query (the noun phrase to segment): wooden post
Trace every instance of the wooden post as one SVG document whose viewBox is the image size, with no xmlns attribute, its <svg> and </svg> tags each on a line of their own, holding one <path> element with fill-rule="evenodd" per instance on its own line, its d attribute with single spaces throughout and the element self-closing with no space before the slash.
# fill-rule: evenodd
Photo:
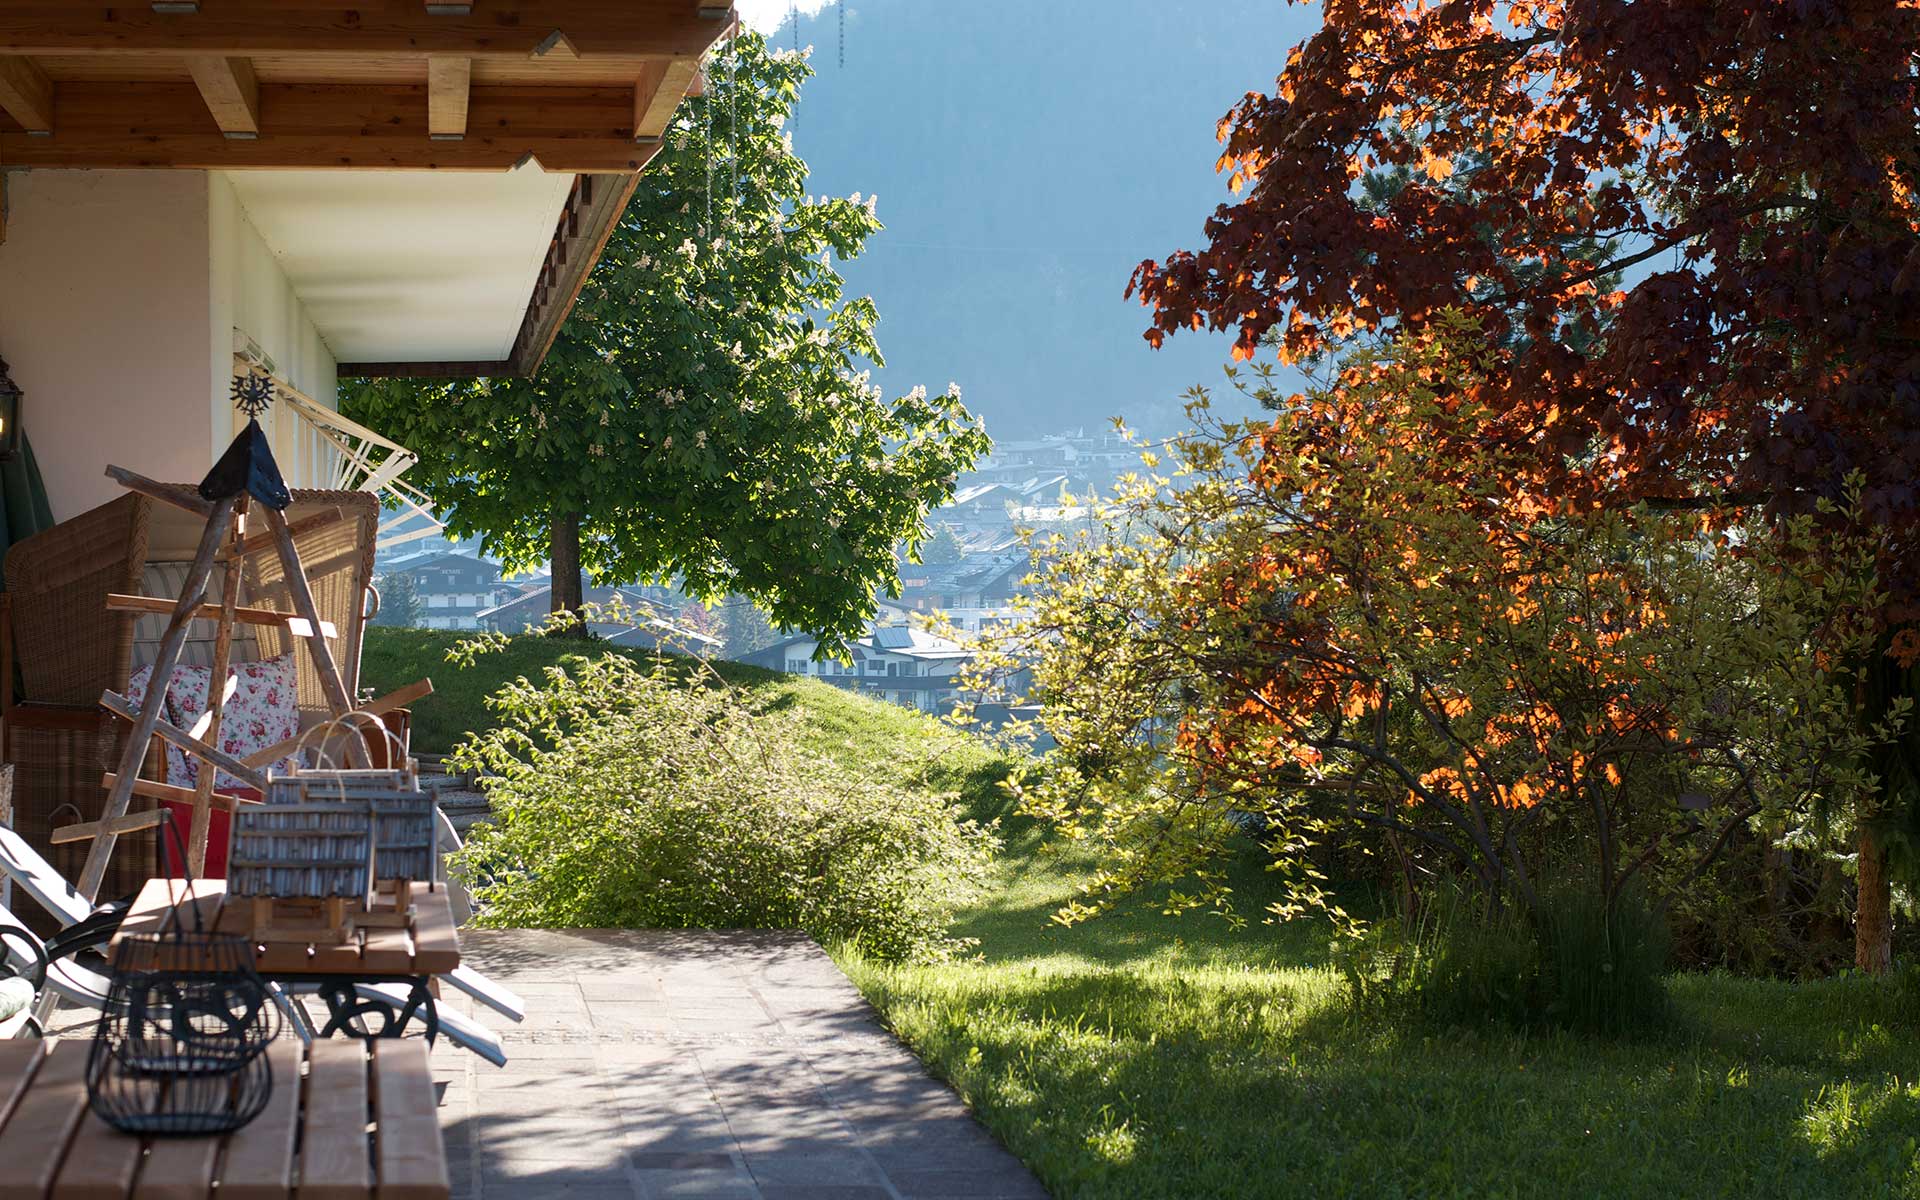
<svg viewBox="0 0 1920 1200">
<path fill-rule="evenodd" d="M 0 764 L 0 825 L 11 829 L 14 821 L 12 800 L 15 768 L 11 763 Z M 11 910 L 11 877 L 0 872 L 0 906 Z"/>
<path fill-rule="evenodd" d="M 243 492 L 238 498 L 228 536 L 221 602 L 209 682 L 206 741 L 219 747 L 235 613 L 244 557 L 240 550 L 245 538 L 249 497 Z M 188 872 L 192 878 L 204 877 L 210 831 L 213 789 L 220 770 L 212 764 L 201 761 L 195 788 L 189 837 L 187 843 Z"/>
<path fill-rule="evenodd" d="M 348 695 L 329 647 L 320 632 L 322 625 L 298 551 L 284 514 L 267 506 L 264 517 L 273 535 L 296 614 L 308 621 L 312 634 L 305 639 L 333 717 L 340 718 L 353 709 L 352 697 Z M 362 738 L 356 733 L 347 739 L 347 752 L 355 767 L 367 767 L 371 761 Z"/>
<path fill-rule="evenodd" d="M 181 601 L 163 637 L 141 707 L 120 756 L 116 780 L 100 816 L 103 823 L 126 815 L 133 787 L 164 706 L 164 701 L 195 613 L 204 599 L 216 555 L 225 536 L 237 500 L 229 498 L 215 502 L 183 589 Z M 92 842 L 77 888 L 89 903 L 97 898 L 117 836 L 108 830 Z"/>
</svg>

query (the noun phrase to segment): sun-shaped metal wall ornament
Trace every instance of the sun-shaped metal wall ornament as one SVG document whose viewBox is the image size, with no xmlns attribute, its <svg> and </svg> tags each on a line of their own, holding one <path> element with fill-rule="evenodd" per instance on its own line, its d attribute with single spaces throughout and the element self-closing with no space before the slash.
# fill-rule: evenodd
<svg viewBox="0 0 1920 1200">
<path fill-rule="evenodd" d="M 267 410 L 274 402 L 276 395 L 272 377 L 266 374 L 250 371 L 244 375 L 235 375 L 230 383 L 234 406 L 250 418 L 256 418 Z"/>
</svg>

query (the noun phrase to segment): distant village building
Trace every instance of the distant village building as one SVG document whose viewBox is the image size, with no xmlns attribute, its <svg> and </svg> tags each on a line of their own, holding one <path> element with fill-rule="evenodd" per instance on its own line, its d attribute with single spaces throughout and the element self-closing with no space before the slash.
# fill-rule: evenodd
<svg viewBox="0 0 1920 1200">
<path fill-rule="evenodd" d="M 900 564 L 901 596 L 891 603 L 921 615 L 944 612 L 956 628 L 974 634 L 1013 617 L 1013 600 L 1019 584 L 1031 568 L 1024 552 L 989 555 L 968 555 L 956 562 L 939 564 L 905 563 Z"/>
<path fill-rule="evenodd" d="M 484 559 L 480 537 L 471 537 L 462 539 L 450 537 L 443 529 L 421 531 L 407 540 L 383 548 L 376 553 L 376 575 L 385 574 L 397 567 L 410 563 L 421 563 L 437 557 L 452 554 Z"/>
<path fill-rule="evenodd" d="M 476 630 L 482 627 L 478 615 L 503 601 L 513 588 L 501 582 L 500 565 L 471 555 L 447 552 L 428 552 L 390 561 L 382 567 L 381 574 L 409 577 L 419 598 L 422 627 L 434 629 Z"/>
<path fill-rule="evenodd" d="M 806 635 L 788 638 L 766 649 L 744 657 L 741 661 L 775 670 L 817 678 L 826 683 L 928 713 L 947 713 L 960 697 L 959 673 L 972 658 L 971 652 L 956 642 L 918 629 L 895 625 L 878 627 L 851 645 L 852 665 L 832 660 L 813 662 L 818 640 Z"/>
<path fill-rule="evenodd" d="M 705 658 L 719 652 L 723 640 L 694 630 L 659 613 L 655 589 L 616 587 L 590 587 L 583 590 L 583 603 L 620 614 L 620 619 L 589 621 L 588 630 L 612 644 L 640 650 L 663 650 Z M 513 635 L 542 626 L 551 612 L 551 593 L 547 587 L 526 591 L 479 615 L 480 627 Z"/>
<path fill-rule="evenodd" d="M 996 442 L 991 454 L 970 472 L 962 483 L 971 485 L 998 484 L 1026 491 L 1026 503 L 1046 503 L 1057 500 L 1058 486 L 1053 497 L 1041 498 L 1035 485 L 1062 479 L 1068 490 L 1080 495 L 1092 490 L 1109 491 L 1116 477 L 1140 467 L 1140 446 L 1111 431 L 1092 434 L 1079 430 L 1033 439 Z"/>
<path fill-rule="evenodd" d="M 1020 501 L 1019 492 L 1003 484 L 989 483 L 960 487 L 946 504 L 940 507 L 934 515 L 936 521 L 952 524 L 962 529 L 1005 528 L 1011 525 L 1010 509 Z"/>
</svg>

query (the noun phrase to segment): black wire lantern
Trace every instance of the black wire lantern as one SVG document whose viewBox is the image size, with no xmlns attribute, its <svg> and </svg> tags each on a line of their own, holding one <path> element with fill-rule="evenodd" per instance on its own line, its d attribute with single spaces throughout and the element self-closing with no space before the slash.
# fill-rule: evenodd
<svg viewBox="0 0 1920 1200">
<path fill-rule="evenodd" d="M 0 360 L 0 462 L 11 460 L 19 452 L 22 438 L 22 423 L 23 393 L 11 377 L 10 369 L 4 360 Z"/>
<path fill-rule="evenodd" d="M 188 880 L 188 908 L 193 909 L 196 928 L 189 931 L 176 920 L 175 931 L 124 936 L 116 946 L 111 963 L 110 985 L 87 1063 L 86 1086 L 91 1110 L 110 1127 L 136 1135 L 210 1135 L 237 1130 L 262 1112 L 274 1086 L 269 1056 L 263 1052 L 279 1031 L 279 1013 L 253 965 L 253 947 L 245 938 L 203 930 Z"/>
</svg>

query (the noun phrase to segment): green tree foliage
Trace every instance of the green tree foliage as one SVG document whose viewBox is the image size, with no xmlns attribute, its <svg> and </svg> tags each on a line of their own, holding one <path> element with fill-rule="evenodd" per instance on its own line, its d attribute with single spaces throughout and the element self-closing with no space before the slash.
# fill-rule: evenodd
<svg viewBox="0 0 1920 1200">
<path fill-rule="evenodd" d="M 898 591 L 896 544 L 918 545 L 927 519 L 989 442 L 954 390 L 885 400 L 862 364 L 882 362 L 874 334 L 878 313 L 870 297 L 847 297 L 833 262 L 854 258 L 880 226 L 872 200 L 807 196 L 807 168 L 781 130 L 810 71 L 801 55 L 771 52 L 763 39 L 749 33 L 709 64 L 706 95 L 686 100 L 537 378 L 454 381 L 363 380 L 343 387 L 344 409 L 422 454 L 413 476 L 445 511 L 455 535 L 477 534 L 511 571 L 552 559 L 555 611 L 579 606 L 579 565 L 599 583 L 677 578 L 690 595 L 709 600 L 734 592 L 760 602 L 783 628 L 805 628 L 833 639 L 859 636 L 878 590 Z"/>
<path fill-rule="evenodd" d="M 715 611 L 719 617 L 718 623 L 724 642 L 723 654 L 729 659 L 739 659 L 772 645 L 780 638 L 759 606 L 744 598 L 734 597 Z"/>
<path fill-rule="evenodd" d="M 380 599 L 379 608 L 372 623 L 377 625 L 399 627 L 415 627 L 421 625 L 425 615 L 423 603 L 412 575 L 401 572 L 390 572 L 379 579 L 377 589 Z"/>
<path fill-rule="evenodd" d="M 964 556 L 964 551 L 958 535 L 952 526 L 944 523 L 936 527 L 920 550 L 920 561 L 930 564 L 949 564 L 959 562 Z"/>
</svg>

